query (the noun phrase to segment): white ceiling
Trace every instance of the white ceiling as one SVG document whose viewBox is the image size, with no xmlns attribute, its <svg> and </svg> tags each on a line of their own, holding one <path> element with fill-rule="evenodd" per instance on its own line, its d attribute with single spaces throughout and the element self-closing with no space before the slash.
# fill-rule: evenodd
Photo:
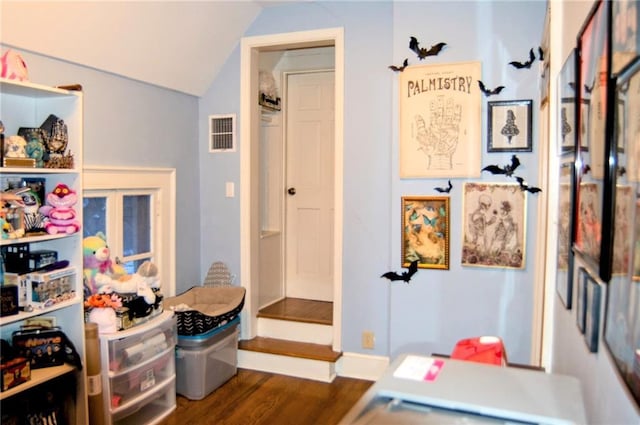
<svg viewBox="0 0 640 425">
<path fill-rule="evenodd" d="M 204 94 L 246 30 L 263 8 L 284 3 L 280 1 L 118 1 L 112 0 L 94 1 L 30 1 L 0 0 L 0 43 L 53 57 L 197 96 Z"/>
</svg>

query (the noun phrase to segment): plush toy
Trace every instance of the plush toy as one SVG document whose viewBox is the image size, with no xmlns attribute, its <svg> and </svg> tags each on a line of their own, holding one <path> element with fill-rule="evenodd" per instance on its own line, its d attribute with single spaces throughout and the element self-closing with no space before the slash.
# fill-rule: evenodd
<svg viewBox="0 0 640 425">
<path fill-rule="evenodd" d="M 27 157 L 31 158 L 35 160 L 35 167 L 41 168 L 44 166 L 44 162 L 45 148 L 43 143 L 38 137 L 34 136 L 28 136 L 25 150 Z"/>
<path fill-rule="evenodd" d="M 4 140 L 4 157 L 9 158 L 26 158 L 27 156 L 26 148 L 27 144 L 26 140 L 21 136 L 17 135 L 13 135 Z"/>
<path fill-rule="evenodd" d="M 156 302 L 156 295 L 153 289 L 159 287 L 158 268 L 149 261 L 145 261 L 138 269 L 137 273 L 130 275 L 124 275 L 117 278 L 113 278 L 104 274 L 96 274 L 95 279 L 96 284 L 99 293 L 109 293 L 114 292 L 122 294 L 135 294 L 139 297 L 142 297 L 147 304 L 152 305 Z"/>
<path fill-rule="evenodd" d="M 76 220 L 76 213 L 73 207 L 77 201 L 77 195 L 75 191 L 71 189 L 66 185 L 61 183 L 56 186 L 53 191 L 46 195 L 47 205 L 41 206 L 40 211 L 47 218 L 45 225 L 45 230 L 50 234 L 67 233 L 69 234 L 77 232 L 80 228 L 80 222 Z"/>
<path fill-rule="evenodd" d="M 89 295 L 98 293 L 98 285 L 96 282 L 96 275 L 103 275 L 110 280 L 127 274 L 122 266 L 112 261 L 110 257 L 111 253 L 106 241 L 106 237 L 102 232 L 98 232 L 95 236 L 88 236 L 83 239 L 83 263 L 85 287 L 85 292 Z"/>
<path fill-rule="evenodd" d="M 12 80 L 23 81 L 29 81 L 27 66 L 21 55 L 14 50 L 9 49 L 0 56 L 0 77 Z"/>
</svg>

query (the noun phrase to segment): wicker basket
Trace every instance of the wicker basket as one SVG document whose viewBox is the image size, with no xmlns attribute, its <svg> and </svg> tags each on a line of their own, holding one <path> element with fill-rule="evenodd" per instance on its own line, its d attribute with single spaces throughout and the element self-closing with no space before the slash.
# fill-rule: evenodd
<svg viewBox="0 0 640 425">
<path fill-rule="evenodd" d="M 164 308 L 174 310 L 177 318 L 177 335 L 192 336 L 208 332 L 229 322 L 238 316 L 244 306 L 245 288 L 232 286 L 219 287 L 194 287 L 177 296 L 166 298 L 163 303 Z M 188 309 L 182 310 L 186 305 Z"/>
</svg>

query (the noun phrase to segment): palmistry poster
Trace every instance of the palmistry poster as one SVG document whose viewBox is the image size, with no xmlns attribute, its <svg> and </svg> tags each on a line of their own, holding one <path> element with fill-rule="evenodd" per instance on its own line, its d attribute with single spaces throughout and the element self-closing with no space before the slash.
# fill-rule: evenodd
<svg viewBox="0 0 640 425">
<path fill-rule="evenodd" d="M 476 177 L 480 176 L 480 165 L 482 138 L 481 111 L 481 92 L 478 85 L 481 75 L 481 62 L 465 62 L 461 63 L 409 66 L 400 75 L 400 178 Z"/>
</svg>

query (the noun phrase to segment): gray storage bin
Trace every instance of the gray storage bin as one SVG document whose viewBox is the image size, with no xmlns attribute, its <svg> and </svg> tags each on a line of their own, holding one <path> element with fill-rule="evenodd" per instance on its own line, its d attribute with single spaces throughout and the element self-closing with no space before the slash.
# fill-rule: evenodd
<svg viewBox="0 0 640 425">
<path fill-rule="evenodd" d="M 192 400 L 201 400 L 234 376 L 237 371 L 238 323 L 230 323 L 228 327 L 221 329 L 212 335 L 207 335 L 200 338 L 178 338 L 178 345 L 176 349 L 176 392 Z"/>
</svg>

